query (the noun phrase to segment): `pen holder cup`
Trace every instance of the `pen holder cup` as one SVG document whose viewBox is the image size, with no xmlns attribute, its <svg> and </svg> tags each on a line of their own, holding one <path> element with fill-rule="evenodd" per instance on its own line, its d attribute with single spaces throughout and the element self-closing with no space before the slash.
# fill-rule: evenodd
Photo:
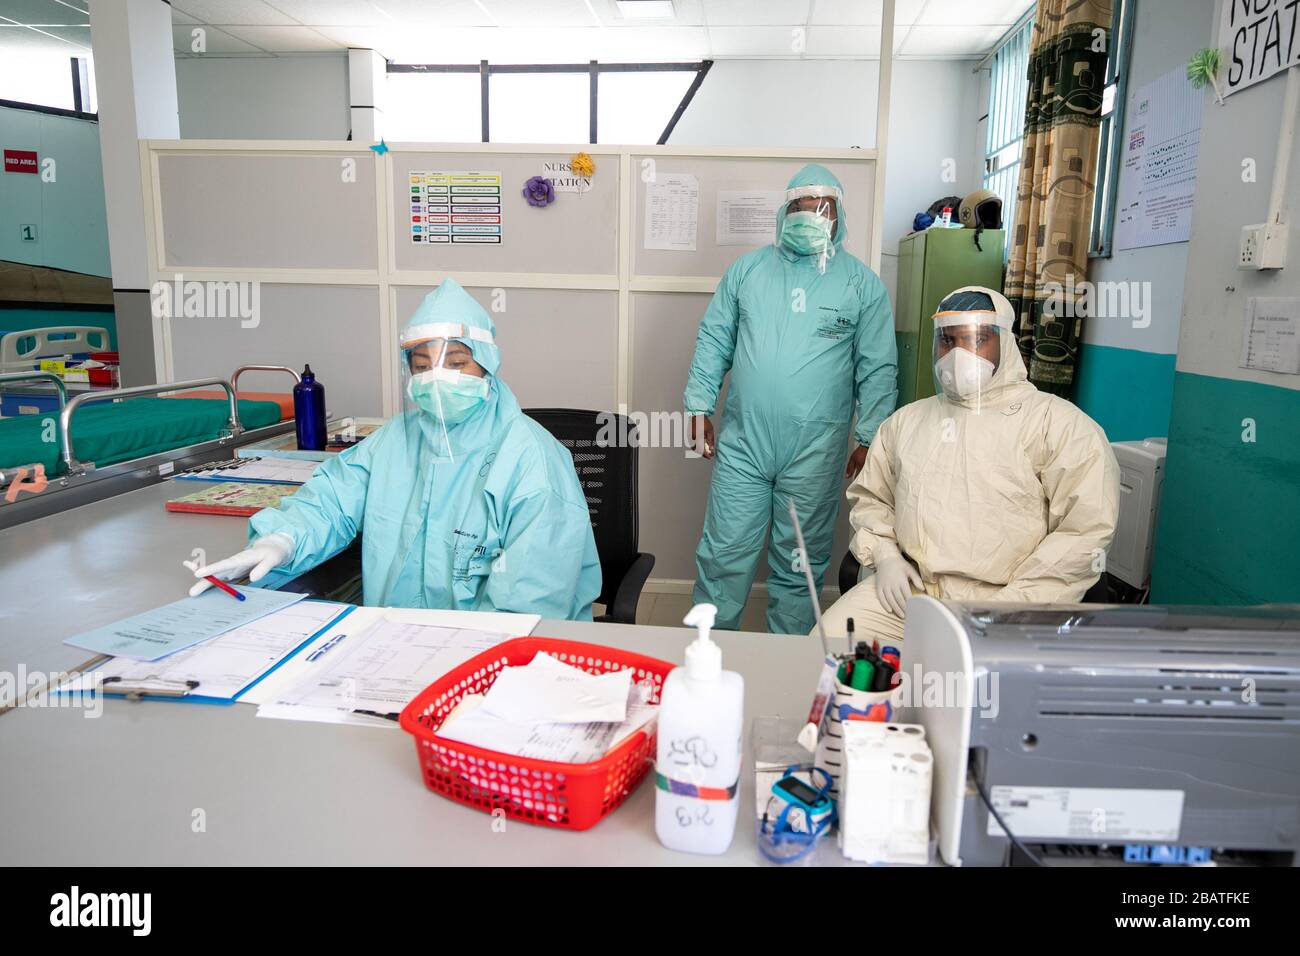
<svg viewBox="0 0 1300 956">
<path fill-rule="evenodd" d="M 400 726 L 414 737 L 425 785 L 435 793 L 490 814 L 561 829 L 586 830 L 597 823 L 620 805 L 644 779 L 656 756 L 656 734 L 654 724 L 628 737 L 599 760 L 584 764 L 561 763 L 504 754 L 438 736 L 438 728 L 467 694 L 485 694 L 505 666 L 526 666 L 542 650 L 565 663 L 596 675 L 632 669 L 633 681 L 650 687 L 649 702 L 658 704 L 665 679 L 675 664 L 615 648 L 534 636 L 505 641 L 465 662 L 418 694 L 400 714 Z"/>
<path fill-rule="evenodd" d="M 833 781 L 831 793 L 838 800 L 842 763 L 843 737 L 841 723 L 845 719 L 887 722 L 892 721 L 902 701 L 903 689 L 901 685 L 886 691 L 873 692 L 857 690 L 837 680 L 835 684 L 835 692 L 825 715 L 815 755 L 815 765 L 829 773 Z"/>
</svg>

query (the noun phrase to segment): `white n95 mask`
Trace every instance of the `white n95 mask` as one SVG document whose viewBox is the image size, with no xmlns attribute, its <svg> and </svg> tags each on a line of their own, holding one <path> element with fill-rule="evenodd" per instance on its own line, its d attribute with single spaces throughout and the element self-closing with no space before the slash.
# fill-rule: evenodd
<svg viewBox="0 0 1300 956">
<path fill-rule="evenodd" d="M 965 399 L 975 396 L 988 388 L 995 371 L 994 363 L 961 347 L 955 347 L 937 361 L 935 368 L 939 382 L 945 393 L 954 398 Z"/>
</svg>

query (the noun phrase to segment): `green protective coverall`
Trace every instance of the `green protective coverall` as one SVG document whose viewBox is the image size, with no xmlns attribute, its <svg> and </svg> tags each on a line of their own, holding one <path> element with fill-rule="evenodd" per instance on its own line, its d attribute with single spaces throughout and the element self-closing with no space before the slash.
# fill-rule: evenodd
<svg viewBox="0 0 1300 956">
<path fill-rule="evenodd" d="M 834 255 L 800 255 L 781 242 L 785 205 L 777 215 L 775 243 L 742 256 L 726 272 L 701 322 L 684 397 L 684 408 L 691 415 L 713 415 L 724 377 L 730 376 L 702 537 L 698 549 L 694 600 L 717 605 L 717 628 L 737 628 L 770 527 L 767 625 L 770 632 L 807 634 L 814 620 L 787 505 L 793 499 L 805 537 L 811 569 L 819 588 L 830 559 L 834 527 L 841 501 L 850 425 L 857 410 L 854 439 L 865 447 L 896 404 L 896 349 L 892 311 L 883 281 L 860 260 L 841 249 L 849 225 L 843 204 L 837 197 L 838 224 L 832 242 Z M 840 182 L 828 169 L 816 164 L 806 166 L 789 181 L 787 192 L 810 186 L 832 187 L 842 197 Z"/>
</svg>

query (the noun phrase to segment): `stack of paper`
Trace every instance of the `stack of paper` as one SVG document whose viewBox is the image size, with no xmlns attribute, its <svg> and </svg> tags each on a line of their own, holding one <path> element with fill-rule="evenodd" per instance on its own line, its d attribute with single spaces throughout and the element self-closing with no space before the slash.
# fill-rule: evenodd
<svg viewBox="0 0 1300 956">
<path fill-rule="evenodd" d="M 649 703 L 649 688 L 633 684 L 631 669 L 594 676 L 541 652 L 527 666 L 503 668 L 486 695 L 469 695 L 436 731 L 440 737 L 511 755 L 567 763 L 589 763 L 599 759 L 630 735 L 647 726 L 657 714 L 657 707 Z"/>
<path fill-rule="evenodd" d="M 509 633 L 414 623 L 410 612 L 360 609 L 297 656 L 282 678 L 264 693 L 245 698 L 260 703 L 258 716 L 340 723 L 395 727 L 400 711 L 424 689 L 463 662 L 509 638 Z"/>
</svg>

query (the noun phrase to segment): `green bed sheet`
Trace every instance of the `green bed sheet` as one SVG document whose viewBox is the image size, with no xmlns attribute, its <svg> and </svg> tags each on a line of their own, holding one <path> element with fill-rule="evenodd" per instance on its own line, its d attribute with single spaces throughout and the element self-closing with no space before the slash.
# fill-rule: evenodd
<svg viewBox="0 0 1300 956">
<path fill-rule="evenodd" d="M 228 422 L 229 403 L 225 400 L 144 397 L 117 402 L 96 403 L 77 409 L 73 419 L 73 452 L 81 462 L 91 462 L 100 467 L 219 437 Z M 36 463 L 44 464 L 47 476 L 63 473 L 57 414 L 37 414 L 0 419 L 0 469 Z M 240 420 L 246 430 L 280 422 L 280 407 L 273 402 L 239 400 L 238 405 Z"/>
</svg>

